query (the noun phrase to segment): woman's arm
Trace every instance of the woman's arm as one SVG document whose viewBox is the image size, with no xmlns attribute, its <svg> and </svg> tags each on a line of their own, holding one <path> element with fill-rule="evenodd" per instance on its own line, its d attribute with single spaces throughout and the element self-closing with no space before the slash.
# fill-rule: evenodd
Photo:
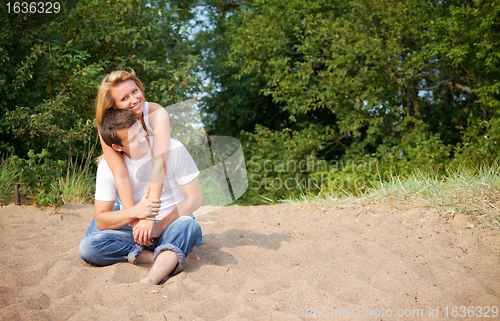
<svg viewBox="0 0 500 321">
<path fill-rule="evenodd" d="M 135 202 L 134 197 L 132 186 L 128 170 L 121 154 L 105 143 L 102 139 L 100 133 L 99 136 L 104 156 L 108 165 L 112 172 L 118 189 L 118 192 L 124 208 L 129 208 L 135 206 Z M 159 197 L 155 197 L 151 196 L 151 198 L 159 199 Z"/>
<path fill-rule="evenodd" d="M 162 194 L 170 144 L 170 133 L 169 116 L 165 109 L 161 106 L 155 103 L 149 102 L 149 113 L 147 116 L 153 130 L 152 166 L 152 173 L 150 179 L 150 189 L 149 198 L 160 199 Z M 142 221 L 132 223 L 135 243 L 136 242 L 142 245 L 152 245 L 150 239 L 154 226 L 154 222 L 146 220 L 140 220 Z"/>
<path fill-rule="evenodd" d="M 150 197 L 161 199 L 165 174 L 170 146 L 170 131 L 169 116 L 166 110 L 161 106 L 155 103 L 149 103 L 149 122 L 153 130 L 153 146 L 152 150 L 153 162 L 153 168 L 150 182 Z"/>
</svg>

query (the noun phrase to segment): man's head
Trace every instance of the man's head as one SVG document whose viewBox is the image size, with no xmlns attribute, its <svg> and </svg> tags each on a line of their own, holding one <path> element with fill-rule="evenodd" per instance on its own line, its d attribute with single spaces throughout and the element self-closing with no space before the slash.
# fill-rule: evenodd
<svg viewBox="0 0 500 321">
<path fill-rule="evenodd" d="M 135 113 L 130 110 L 123 110 L 111 108 L 106 111 L 106 112 L 102 119 L 99 129 L 100 134 L 104 142 L 115 150 L 123 153 L 131 159 L 141 159 L 149 150 L 149 144 L 147 138 L 147 134 L 144 130 L 140 121 L 135 118 Z"/>
</svg>

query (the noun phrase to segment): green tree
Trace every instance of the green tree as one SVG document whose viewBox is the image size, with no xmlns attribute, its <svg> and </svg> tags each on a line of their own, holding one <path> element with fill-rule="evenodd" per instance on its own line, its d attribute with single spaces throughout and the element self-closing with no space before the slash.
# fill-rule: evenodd
<svg viewBox="0 0 500 321">
<path fill-rule="evenodd" d="M 195 71 L 197 59 L 182 27 L 182 22 L 175 8 L 169 6 L 168 1 L 154 1 L 130 0 L 117 2 L 84 0 L 74 1 L 74 5 L 53 19 L 33 24 L 29 15 L 1 15 L 2 30 L 0 34 L 1 113 L 0 118 L 1 150 L 24 157 L 30 149 L 39 150 L 46 147 L 54 158 L 64 158 L 86 150 L 90 142 L 94 142 L 96 133 L 92 124 L 94 116 L 94 101 L 97 87 L 104 74 L 117 69 L 132 67 L 145 84 L 147 99 L 167 105 L 192 96 L 198 85 Z"/>
<path fill-rule="evenodd" d="M 263 81 L 259 83 L 261 94 L 270 96 L 289 116 L 290 128 L 304 128 L 311 132 L 318 124 L 330 135 L 312 134 L 324 139 L 308 151 L 328 160 L 356 157 L 360 159 L 377 158 L 379 171 L 402 173 L 418 168 L 422 169 L 443 170 L 454 156 L 456 161 L 478 161 L 489 155 L 495 158 L 499 150 L 494 138 L 499 137 L 496 124 L 498 105 L 498 60 L 500 51 L 498 36 L 498 1 L 387 1 L 354 0 L 350 1 L 254 0 L 237 13 L 238 17 L 231 17 L 226 34 L 229 40 L 229 64 L 235 74 L 234 81 L 238 82 L 246 76 L 258 75 Z"/>
<path fill-rule="evenodd" d="M 198 66 L 195 48 L 188 40 L 181 11 L 166 1 L 127 0 L 121 1 L 79 0 L 64 2 L 61 12 L 57 15 L 21 14 L 9 14 L 2 8 L 0 38 L 0 154 L 15 154 L 18 158 L 16 165 L 19 169 L 25 164 L 36 162 L 30 155 L 42 155 L 46 165 L 93 151 L 92 147 L 97 141 L 97 133 L 94 123 L 94 102 L 98 85 L 105 74 L 117 69 L 134 68 L 146 89 L 145 95 L 148 100 L 157 102 L 165 106 L 189 98 L 199 90 Z M 28 182 L 44 179 L 42 185 L 28 187 L 31 197 L 43 198 L 43 203 L 55 201 L 47 196 L 47 175 L 33 178 L 34 170 Z M 58 166 L 58 171 L 50 172 L 54 182 L 63 171 Z M 96 147 L 97 154 L 102 150 Z"/>
<path fill-rule="evenodd" d="M 198 18 L 195 27 L 195 43 L 200 54 L 204 78 L 211 83 L 206 85 L 201 107 L 205 115 L 205 124 L 210 134 L 225 135 L 246 139 L 242 134 L 242 131 L 249 132 L 253 131 L 257 123 L 273 129 L 281 129 L 288 126 L 288 114 L 284 112 L 279 104 L 274 103 L 270 97 L 260 93 L 260 89 L 264 84 L 264 79 L 257 74 L 241 75 L 239 68 L 235 68 L 228 65 L 228 51 L 231 46 L 228 30 L 231 23 L 238 24 L 241 19 L 241 12 L 246 10 L 244 3 L 239 1 L 225 1 L 201 0 L 191 5 L 191 12 L 195 11 L 199 13 L 191 17 L 192 21 Z M 194 5 L 197 10 L 192 10 Z"/>
</svg>

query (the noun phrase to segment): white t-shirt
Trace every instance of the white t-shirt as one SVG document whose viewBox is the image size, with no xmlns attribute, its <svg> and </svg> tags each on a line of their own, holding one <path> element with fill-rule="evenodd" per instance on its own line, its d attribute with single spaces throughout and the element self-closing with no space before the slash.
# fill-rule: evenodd
<svg viewBox="0 0 500 321">
<path fill-rule="evenodd" d="M 187 150 L 184 145 L 175 139 L 171 139 L 170 144 L 170 150 L 167 163 L 167 170 L 164 181 L 163 190 L 161 197 L 161 205 L 159 213 L 155 218 L 157 221 L 162 219 L 175 208 L 175 206 L 184 199 L 178 185 L 184 185 L 190 182 L 199 175 L 199 171 L 194 161 Z M 151 150 L 153 143 L 153 137 L 149 137 L 150 150 L 144 157 L 138 160 L 133 160 L 123 155 L 127 168 L 128 168 L 134 194 L 134 199 L 136 205 L 143 197 L 145 191 L 149 186 L 149 181 L 151 177 L 152 164 L 151 157 Z M 113 174 L 105 160 L 103 160 L 98 165 L 96 181 L 96 190 L 95 199 L 101 201 L 114 201 L 116 197 L 120 198 Z"/>
</svg>

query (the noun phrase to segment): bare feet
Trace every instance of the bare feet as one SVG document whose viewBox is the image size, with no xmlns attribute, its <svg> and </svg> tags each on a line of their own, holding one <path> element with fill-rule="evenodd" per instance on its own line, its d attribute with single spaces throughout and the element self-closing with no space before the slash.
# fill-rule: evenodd
<svg viewBox="0 0 500 321">
<path fill-rule="evenodd" d="M 199 261 L 200 260 L 199 256 L 196 255 L 192 253 L 189 253 L 187 257 L 186 256 L 186 260 L 194 259 Z"/>
<path fill-rule="evenodd" d="M 141 280 L 142 283 L 146 283 L 156 285 L 160 283 L 163 279 L 173 272 L 177 265 L 178 261 L 177 254 L 171 251 L 167 250 L 158 255 L 153 265 L 148 273 L 145 278 Z M 190 260 L 192 259 L 196 260 L 200 260 L 199 256 L 189 253 L 185 260 Z M 137 260 L 139 263 L 139 255 Z"/>
<path fill-rule="evenodd" d="M 177 254 L 169 250 L 165 250 L 157 256 L 155 261 L 145 278 L 140 281 L 143 283 L 147 283 L 155 285 L 159 284 L 164 278 L 174 270 L 177 265 L 178 261 Z"/>
</svg>

